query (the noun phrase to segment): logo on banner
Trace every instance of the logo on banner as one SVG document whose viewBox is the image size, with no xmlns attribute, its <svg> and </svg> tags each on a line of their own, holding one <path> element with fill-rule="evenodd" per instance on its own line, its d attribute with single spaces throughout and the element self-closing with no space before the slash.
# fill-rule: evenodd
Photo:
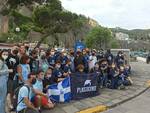
<svg viewBox="0 0 150 113">
<path fill-rule="evenodd" d="M 91 86 L 91 80 L 86 80 L 84 84 L 84 86 Z"/>
<path fill-rule="evenodd" d="M 84 93 L 96 91 L 96 87 L 98 86 L 92 86 L 91 81 L 92 80 L 86 80 L 84 83 L 84 87 L 80 87 L 80 89 L 78 86 L 77 90 L 77 93 Z"/>
</svg>

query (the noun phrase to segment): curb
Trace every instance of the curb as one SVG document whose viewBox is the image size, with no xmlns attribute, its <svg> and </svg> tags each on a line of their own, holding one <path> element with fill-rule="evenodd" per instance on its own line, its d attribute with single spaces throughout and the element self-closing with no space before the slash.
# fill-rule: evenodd
<svg viewBox="0 0 150 113">
<path fill-rule="evenodd" d="M 97 106 L 90 108 L 77 112 L 75 113 L 97 113 L 105 111 L 108 109 L 107 106 L 103 105 L 98 105 L 100 106 Z"/>
<path fill-rule="evenodd" d="M 108 104 L 108 106 L 104 105 L 101 105 L 93 107 L 83 110 L 82 110 L 78 112 L 75 113 L 96 113 L 103 112 L 109 109 L 111 109 L 126 102 L 133 99 L 142 94 L 150 88 L 150 80 L 146 82 L 146 85 L 147 87 L 138 93 L 133 96 L 130 97 L 117 103 L 113 104 L 109 106 Z"/>
</svg>

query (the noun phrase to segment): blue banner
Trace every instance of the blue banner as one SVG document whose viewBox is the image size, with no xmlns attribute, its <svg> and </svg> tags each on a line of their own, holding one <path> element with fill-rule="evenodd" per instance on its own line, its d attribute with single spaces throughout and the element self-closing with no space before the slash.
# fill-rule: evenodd
<svg viewBox="0 0 150 113">
<path fill-rule="evenodd" d="M 89 74 L 72 74 L 70 79 L 71 85 L 71 87 L 72 99 L 75 100 L 86 98 L 96 96 L 99 94 L 98 87 L 98 80 L 97 82 L 98 78 L 98 75 L 96 73 L 93 73 Z"/>
<path fill-rule="evenodd" d="M 75 51 L 78 49 L 83 50 L 85 48 L 85 44 L 81 41 L 77 41 L 75 44 Z"/>
</svg>

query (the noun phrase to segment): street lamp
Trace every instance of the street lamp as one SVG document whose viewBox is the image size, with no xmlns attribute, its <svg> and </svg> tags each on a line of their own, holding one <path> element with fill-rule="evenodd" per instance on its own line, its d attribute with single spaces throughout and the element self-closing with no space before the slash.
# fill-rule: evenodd
<svg viewBox="0 0 150 113">
<path fill-rule="evenodd" d="M 20 32 L 21 31 L 19 27 L 16 27 L 15 30 L 17 33 L 16 34 Z M 18 38 L 19 38 L 18 34 L 17 37 Z"/>
<path fill-rule="evenodd" d="M 16 27 L 15 31 L 18 32 L 20 32 L 20 28 L 18 27 Z"/>
</svg>

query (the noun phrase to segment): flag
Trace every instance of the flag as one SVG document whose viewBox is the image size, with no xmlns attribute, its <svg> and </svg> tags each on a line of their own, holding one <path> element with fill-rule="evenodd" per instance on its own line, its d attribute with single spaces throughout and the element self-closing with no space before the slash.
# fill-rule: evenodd
<svg viewBox="0 0 150 113">
<path fill-rule="evenodd" d="M 75 100 L 77 100 L 90 97 L 97 96 L 99 94 L 98 85 L 98 77 L 97 73 L 83 74 L 79 74 L 75 73 L 70 76 L 71 78 L 70 77 L 71 87 L 72 99 Z"/>
<path fill-rule="evenodd" d="M 63 81 L 62 81 L 57 84 L 50 85 L 48 88 L 48 95 L 51 100 L 57 102 L 67 102 L 71 100 L 71 94 L 70 81 L 70 77 L 65 78 Z"/>
</svg>

